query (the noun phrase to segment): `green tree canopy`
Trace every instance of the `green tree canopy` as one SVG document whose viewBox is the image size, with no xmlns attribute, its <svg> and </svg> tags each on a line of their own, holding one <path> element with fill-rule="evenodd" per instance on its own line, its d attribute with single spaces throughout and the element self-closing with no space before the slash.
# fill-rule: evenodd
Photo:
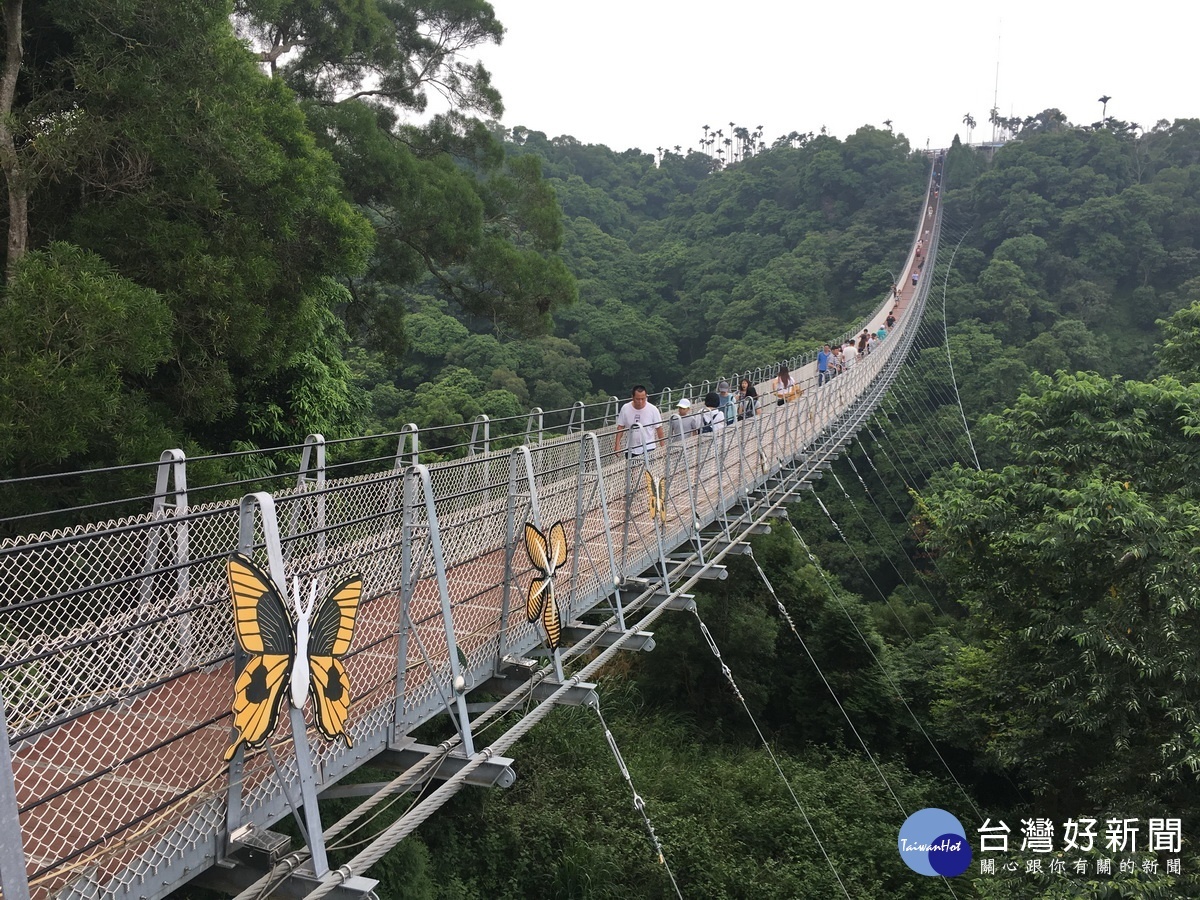
<svg viewBox="0 0 1200 900">
<path fill-rule="evenodd" d="M 956 468 L 937 479 L 921 503 L 932 546 L 942 551 L 942 567 L 972 615 L 973 641 L 943 673 L 945 692 L 938 704 L 943 726 L 981 748 L 996 765 L 1015 772 L 1038 791 L 1053 791 L 1060 802 L 1105 802 L 1115 797 L 1175 797 L 1200 767 L 1200 686 L 1184 674 L 1195 669 L 1200 649 L 1200 564 L 1195 549 L 1200 530 L 1200 464 L 1193 450 L 1200 419 L 1200 391 L 1166 376 L 1148 384 L 1085 374 L 1035 378 L 1036 393 L 1024 395 L 1007 415 L 984 420 L 991 439 L 1008 447 L 1008 466 L 978 471 Z"/>
</svg>

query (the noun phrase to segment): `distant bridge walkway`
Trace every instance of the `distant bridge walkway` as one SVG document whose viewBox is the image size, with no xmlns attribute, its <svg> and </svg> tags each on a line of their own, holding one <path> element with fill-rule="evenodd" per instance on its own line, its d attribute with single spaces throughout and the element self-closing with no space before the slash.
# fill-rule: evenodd
<svg viewBox="0 0 1200 900">
<path fill-rule="evenodd" d="M 818 387 L 813 360 L 789 361 L 804 395 L 780 407 L 769 400 L 769 372 L 757 372 L 760 414 L 712 435 L 674 436 L 647 460 L 615 454 L 610 409 L 601 427 L 585 428 L 587 409 L 560 434 L 547 436 L 534 420 L 522 445 L 499 450 L 478 439 L 464 460 L 422 465 L 416 428 L 399 436 L 395 458 L 372 474 L 331 478 L 320 438 L 309 439 L 295 486 L 233 502 L 188 503 L 188 460 L 170 450 L 159 465 L 154 510 L 144 515 L 8 540 L 0 545 L 0 726 L 0 870 L 5 898 L 158 898 L 203 872 L 211 882 L 239 888 L 259 878 L 280 854 L 268 828 L 293 809 L 333 786 L 367 762 L 413 776 L 433 768 L 448 792 L 460 782 L 510 784 L 515 768 L 504 752 L 550 705 L 594 699 L 587 678 L 617 650 L 653 647 L 647 625 L 666 609 L 686 608 L 697 579 L 724 576 L 722 564 L 828 466 L 871 414 L 905 361 L 929 285 L 911 285 L 919 239 L 929 262 L 936 256 L 939 216 L 932 186 L 901 275 L 900 317 L 888 338 L 844 374 Z M 354 690 L 348 729 L 354 745 L 327 741 L 306 721 L 286 712 L 268 746 L 222 761 L 229 743 L 236 656 L 225 561 L 240 548 L 276 577 L 329 585 L 358 571 L 365 587 L 346 664 Z M 554 579 L 563 625 L 563 646 L 549 654 L 541 623 L 525 620 L 526 594 L 536 572 L 523 545 L 525 522 L 546 530 L 561 521 L 570 553 Z M 369 893 L 369 852 L 342 871 L 331 873 L 320 841 L 313 841 L 298 872 L 278 888 L 290 897 L 332 887 L 345 896 Z M 481 726 L 520 703 L 533 709 L 484 749 L 474 740 Z M 445 714 L 455 726 L 440 750 L 414 742 L 413 729 Z M 877 328 L 895 304 L 891 295 L 854 331 Z M 652 516 L 646 472 L 662 482 L 663 511 Z M 666 416 L 675 396 L 661 397 Z"/>
</svg>

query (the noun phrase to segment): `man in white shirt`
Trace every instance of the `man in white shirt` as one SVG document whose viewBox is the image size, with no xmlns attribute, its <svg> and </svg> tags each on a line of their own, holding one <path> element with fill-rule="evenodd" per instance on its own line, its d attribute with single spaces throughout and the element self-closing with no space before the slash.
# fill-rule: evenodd
<svg viewBox="0 0 1200 900">
<path fill-rule="evenodd" d="M 851 368 L 856 364 L 858 354 L 856 346 L 853 341 L 847 341 L 843 348 L 843 358 L 845 367 L 847 370 Z"/>
<path fill-rule="evenodd" d="M 631 401 L 624 404 L 618 414 L 614 448 L 615 452 L 621 453 L 624 431 L 632 429 L 626 447 L 626 456 L 634 457 L 653 451 L 657 442 L 664 439 L 661 413 L 656 407 L 648 402 L 648 396 L 645 386 L 637 385 L 633 388 Z"/>
</svg>

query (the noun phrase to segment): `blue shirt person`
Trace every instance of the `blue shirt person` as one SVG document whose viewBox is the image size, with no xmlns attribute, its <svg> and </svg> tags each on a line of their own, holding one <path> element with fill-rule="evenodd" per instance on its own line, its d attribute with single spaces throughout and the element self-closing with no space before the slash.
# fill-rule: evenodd
<svg viewBox="0 0 1200 900">
<path fill-rule="evenodd" d="M 728 381 L 723 380 L 718 383 L 718 392 L 720 399 L 720 408 L 725 416 L 726 425 L 733 425 L 736 420 L 736 405 L 730 391 L 731 391 L 730 385 Z"/>
<path fill-rule="evenodd" d="M 829 380 L 829 363 L 832 356 L 830 345 L 825 344 L 817 356 L 818 386 Z"/>
</svg>

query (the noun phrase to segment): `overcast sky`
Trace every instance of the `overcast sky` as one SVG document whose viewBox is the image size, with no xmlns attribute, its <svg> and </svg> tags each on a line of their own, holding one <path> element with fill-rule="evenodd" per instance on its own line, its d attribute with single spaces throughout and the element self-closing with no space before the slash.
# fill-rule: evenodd
<svg viewBox="0 0 1200 900">
<path fill-rule="evenodd" d="M 1001 3 L 848 0 L 820 3 L 796 0 L 490 0 L 507 31 L 503 44 L 479 53 L 505 100 L 504 123 L 613 148 L 697 147 L 705 124 L 728 131 L 730 121 L 752 129 L 762 124 L 767 143 L 791 131 L 819 131 L 822 126 L 841 139 L 866 123 L 882 128 L 886 119 L 917 148 L 947 146 L 956 132 L 967 139 L 963 116 L 970 112 L 978 122 L 973 140 L 990 139 L 988 116 L 995 95 L 999 60 L 998 106 L 1002 115 L 1026 116 L 1057 106 L 1076 125 L 1100 120 L 1102 95 L 1110 95 L 1108 115 L 1150 128 L 1157 120 L 1200 117 L 1196 56 L 1200 27 L 1200 6 L 1189 0 L 1152 0 L 1120 6 L 1116 15 L 1103 5 L 1053 0 L 1005 0 Z"/>
</svg>

